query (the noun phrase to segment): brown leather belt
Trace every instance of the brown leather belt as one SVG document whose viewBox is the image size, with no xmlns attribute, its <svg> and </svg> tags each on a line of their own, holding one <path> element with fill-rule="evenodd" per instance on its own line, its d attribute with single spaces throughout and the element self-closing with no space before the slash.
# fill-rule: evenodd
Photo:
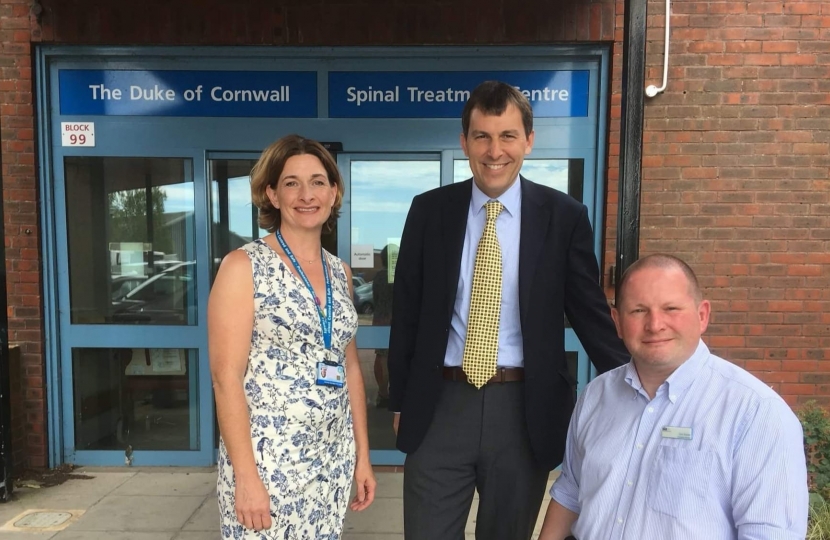
<svg viewBox="0 0 830 540">
<path fill-rule="evenodd" d="M 518 382 L 524 380 L 524 368 L 506 368 L 502 367 L 497 369 L 496 374 L 485 384 L 497 383 Z M 462 367 L 443 367 L 443 378 L 447 380 L 465 382 L 469 383 L 468 378 Z"/>
</svg>

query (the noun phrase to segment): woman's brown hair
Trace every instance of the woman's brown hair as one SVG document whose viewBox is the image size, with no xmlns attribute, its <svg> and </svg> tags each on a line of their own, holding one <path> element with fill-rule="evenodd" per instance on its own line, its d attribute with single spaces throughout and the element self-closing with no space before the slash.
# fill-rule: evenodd
<svg viewBox="0 0 830 540">
<path fill-rule="evenodd" d="M 339 211 L 342 205 L 344 185 L 341 175 L 332 155 L 319 142 L 294 134 L 282 137 L 264 150 L 251 172 L 251 195 L 253 204 L 258 208 L 258 219 L 260 227 L 272 233 L 279 228 L 281 220 L 280 210 L 274 207 L 267 194 L 266 187 L 276 188 L 280 177 L 288 159 L 294 156 L 307 154 L 317 157 L 325 168 L 330 185 L 337 187 L 337 192 L 330 216 L 324 226 L 327 230 L 332 230 L 339 216 Z"/>
</svg>

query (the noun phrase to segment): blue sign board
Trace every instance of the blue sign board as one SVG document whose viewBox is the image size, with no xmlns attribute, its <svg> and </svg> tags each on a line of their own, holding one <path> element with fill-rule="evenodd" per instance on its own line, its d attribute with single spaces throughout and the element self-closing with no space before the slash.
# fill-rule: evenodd
<svg viewBox="0 0 830 540">
<path fill-rule="evenodd" d="M 484 80 L 500 80 L 516 86 L 528 99 L 533 107 L 534 117 L 583 117 L 588 115 L 588 103 L 590 74 L 589 70 L 561 71 L 543 71 L 455 72 L 329 72 L 329 116 L 339 118 L 459 118 L 471 91 Z"/>
<path fill-rule="evenodd" d="M 220 71 L 182 71 L 78 70 L 61 69 L 59 73 L 60 101 L 60 114 L 65 115 L 169 116 L 204 117 L 278 117 L 317 118 L 317 72 Z"/>
</svg>

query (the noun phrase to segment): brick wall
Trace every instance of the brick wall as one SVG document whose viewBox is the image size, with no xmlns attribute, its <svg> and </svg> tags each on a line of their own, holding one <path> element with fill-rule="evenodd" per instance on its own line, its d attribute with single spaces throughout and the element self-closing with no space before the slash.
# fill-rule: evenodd
<svg viewBox="0 0 830 540">
<path fill-rule="evenodd" d="M 830 404 L 830 139 L 830 2 L 803 0 L 774 1 L 674 1 L 668 91 L 646 104 L 642 203 L 641 252 L 670 251 L 688 260 L 699 274 L 714 313 L 706 340 L 714 350 L 757 374 L 793 404 L 815 397 Z M 663 61 L 664 2 L 652 1 L 649 5 L 648 81 L 659 84 Z"/>
<path fill-rule="evenodd" d="M 33 121 L 31 41 L 38 38 L 37 24 L 31 25 L 29 1 L 23 0 L 1 0 L 0 5 L 0 134 L 2 157 L 2 170 L 9 329 L 9 341 L 19 343 L 20 365 L 19 377 L 10 382 L 20 390 L 23 411 L 14 411 L 23 421 L 26 435 L 16 440 L 15 455 L 26 457 L 22 466 L 41 467 L 47 465 L 46 446 L 42 319 L 38 214 Z"/>
<path fill-rule="evenodd" d="M 830 396 L 830 186 L 828 182 L 830 130 L 830 5 L 817 0 L 743 1 L 674 0 L 670 84 L 667 93 L 647 102 L 643 173 L 641 252 L 668 251 L 684 256 L 699 273 L 716 312 L 707 337 L 714 350 L 758 373 L 793 403 L 811 396 Z M 29 14 L 31 0 L 0 0 L 0 92 L 7 259 L 12 340 L 22 342 L 30 459 L 35 466 L 45 463 L 45 446 L 40 284 L 33 137 L 30 42 L 114 45 L 290 45 L 294 46 L 530 44 L 605 42 L 612 46 L 612 68 L 604 275 L 615 257 L 623 12 L 623 0 L 461 0 L 282 0 L 197 0 L 128 2 L 85 0 L 41 0 L 43 11 L 39 20 Z M 648 83 L 658 83 L 662 73 L 664 2 L 655 0 L 649 7 Z"/>
</svg>

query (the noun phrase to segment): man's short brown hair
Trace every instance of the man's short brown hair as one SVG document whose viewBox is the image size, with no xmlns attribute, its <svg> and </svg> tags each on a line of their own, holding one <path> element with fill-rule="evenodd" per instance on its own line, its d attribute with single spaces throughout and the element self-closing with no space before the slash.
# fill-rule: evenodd
<svg viewBox="0 0 830 540">
<path fill-rule="evenodd" d="M 525 96 L 514 87 L 504 82 L 491 80 L 479 84 L 472 92 L 464 107 L 462 115 L 462 132 L 466 138 L 468 134 L 472 112 L 477 109 L 486 115 L 497 116 L 502 115 L 510 103 L 515 105 L 521 113 L 525 135 L 529 137 L 533 129 L 533 113 L 531 105 Z"/>
</svg>

